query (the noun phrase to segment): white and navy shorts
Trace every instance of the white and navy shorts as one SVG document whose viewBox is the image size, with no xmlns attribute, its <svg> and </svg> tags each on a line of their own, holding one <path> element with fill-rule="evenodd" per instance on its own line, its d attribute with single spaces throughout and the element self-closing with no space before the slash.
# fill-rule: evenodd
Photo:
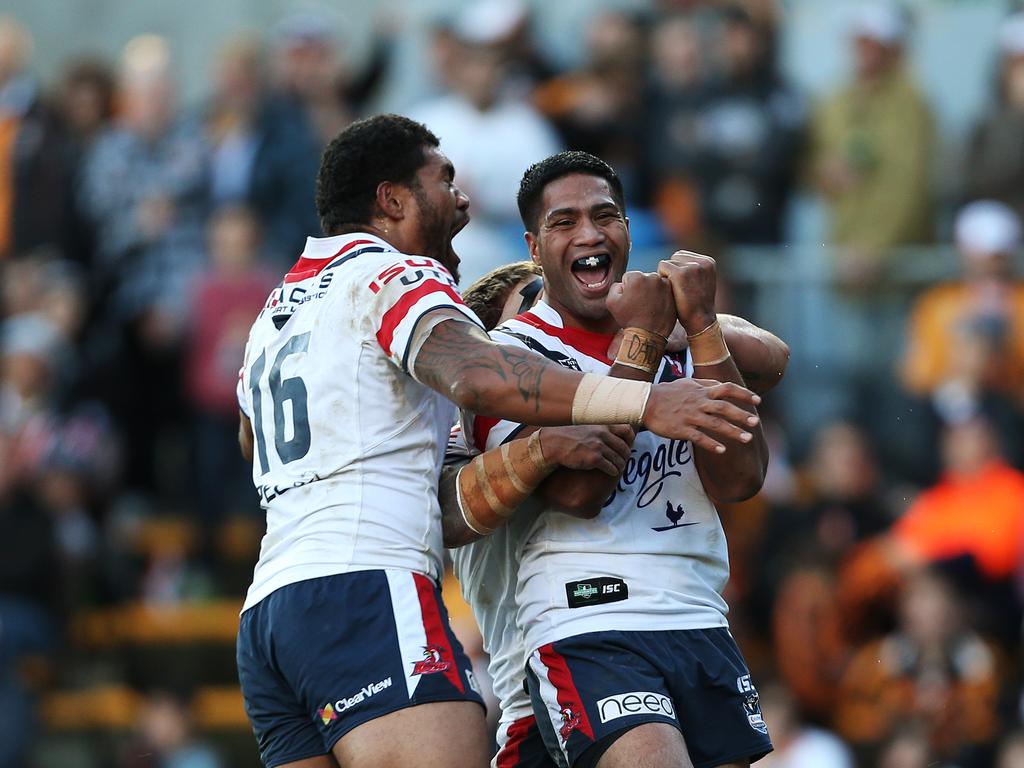
<svg viewBox="0 0 1024 768">
<path fill-rule="evenodd" d="M 587 768 L 593 767 L 615 740 L 634 727 L 647 723 L 665 723 L 681 730 L 694 768 L 708 768 L 744 759 L 755 761 L 772 750 L 768 730 L 762 718 L 757 693 L 742 655 L 727 628 L 660 631 L 606 631 L 577 635 L 545 645 L 532 653 L 528 661 L 527 682 L 538 726 L 549 753 L 560 767 Z"/>
<path fill-rule="evenodd" d="M 491 764 L 493 768 L 558 768 L 548 753 L 534 715 L 530 714 L 511 721 L 502 720 L 498 725 L 496 737 L 498 750 Z"/>
<path fill-rule="evenodd" d="M 427 576 L 406 571 L 377 570 L 346 573 L 298 582 L 280 588 L 241 615 L 237 647 L 237 665 L 245 707 L 267 768 L 328 753 L 344 734 L 363 723 L 404 708 L 430 702 L 471 700 L 484 706 L 469 661 L 451 629 L 438 585 Z"/>
</svg>

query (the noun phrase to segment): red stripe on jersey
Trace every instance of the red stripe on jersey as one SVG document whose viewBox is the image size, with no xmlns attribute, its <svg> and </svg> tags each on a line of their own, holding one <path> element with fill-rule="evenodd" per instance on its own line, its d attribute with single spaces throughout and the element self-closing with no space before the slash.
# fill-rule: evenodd
<svg viewBox="0 0 1024 768">
<path fill-rule="evenodd" d="M 549 335 L 559 339 L 569 346 L 611 366 L 612 362 L 607 353 L 614 336 L 587 331 L 580 329 L 554 326 L 531 312 L 519 314 L 515 319 L 539 329 Z"/>
<path fill-rule="evenodd" d="M 334 254 L 325 258 L 313 259 L 300 257 L 284 278 L 284 283 L 294 283 L 316 276 L 334 259 L 342 255 L 358 245 L 375 244 L 375 241 L 365 240 L 354 240 L 344 246 Z"/>
<path fill-rule="evenodd" d="M 447 662 L 443 674 L 461 694 L 465 692 L 455 655 L 454 655 L 438 602 L 437 592 L 432 581 L 422 574 L 412 573 L 417 590 L 428 649 L 434 649 L 439 656 L 442 662 Z"/>
<path fill-rule="evenodd" d="M 464 305 L 463 300 L 455 290 L 450 286 L 433 279 L 424 280 L 422 285 L 402 295 L 396 303 L 388 310 L 383 315 L 380 328 L 376 335 L 379 343 L 385 354 L 390 355 L 395 330 L 404 319 L 412 307 L 422 298 L 433 292 L 440 292 L 446 294 L 455 304 Z"/>
<path fill-rule="evenodd" d="M 517 768 L 520 760 L 520 748 L 528 736 L 531 728 L 535 727 L 536 718 L 531 715 L 514 721 L 507 729 L 507 741 L 496 757 L 496 768 Z"/>
<path fill-rule="evenodd" d="M 492 429 L 499 423 L 500 419 L 492 417 L 475 416 L 473 426 L 473 432 L 474 446 L 481 452 L 487 451 L 487 440 Z"/>
<path fill-rule="evenodd" d="M 587 714 L 567 664 L 563 656 L 553 649 L 553 644 L 548 644 L 539 648 L 539 652 L 541 660 L 547 670 L 549 680 L 556 690 L 558 703 L 562 710 L 564 720 L 568 709 L 573 718 L 578 718 L 578 722 L 569 728 L 570 732 L 574 728 L 579 730 L 590 739 L 594 741 L 594 733 Z M 563 731 L 563 741 L 568 740 Z M 568 719 L 563 729 L 569 724 Z"/>
</svg>

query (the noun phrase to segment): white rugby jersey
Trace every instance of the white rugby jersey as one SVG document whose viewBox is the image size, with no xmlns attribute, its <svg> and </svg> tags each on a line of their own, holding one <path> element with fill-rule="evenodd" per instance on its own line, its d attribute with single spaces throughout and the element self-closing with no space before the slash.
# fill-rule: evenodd
<svg viewBox="0 0 1024 768">
<path fill-rule="evenodd" d="M 526 535 L 541 507 L 528 499 L 517 511 L 513 519 L 490 535 L 472 543 L 449 551 L 463 597 L 471 608 L 480 630 L 484 649 L 489 654 L 488 671 L 492 679 L 492 689 L 500 705 L 502 723 L 513 721 L 533 713 L 530 700 L 523 688 L 527 655 L 522 631 L 516 623 L 515 591 L 520 558 Z M 445 463 L 452 463 L 476 454 L 467 448 L 460 426 L 456 424 L 451 433 Z"/>
<path fill-rule="evenodd" d="M 550 642 L 591 631 L 694 629 L 727 626 L 727 606 L 721 595 L 729 576 L 726 540 L 717 512 L 699 480 L 689 442 L 662 438 L 645 429 L 637 435 L 625 471 L 597 518 L 585 521 L 550 509 L 537 516 L 527 535 L 520 559 L 516 597 L 518 625 L 523 628 L 528 651 Z M 607 375 L 612 362 L 606 355 L 612 337 L 565 327 L 557 311 L 540 301 L 529 311 L 491 331 L 493 340 L 534 351 L 572 370 Z M 469 416 L 467 439 L 475 449 L 491 449 L 516 436 L 521 425 L 491 418 Z M 691 367 L 668 355 L 663 361 L 658 378 L 659 382 L 687 375 Z"/>
<path fill-rule="evenodd" d="M 447 269 L 435 260 L 399 253 L 381 239 L 361 233 L 308 239 L 303 255 L 268 299 L 251 329 L 239 384 L 240 407 L 252 422 L 254 437 L 253 477 L 267 515 L 267 529 L 243 611 L 283 585 L 317 577 L 368 569 L 398 569 L 422 573 L 436 579 L 442 571 L 442 539 L 436 486 L 455 406 L 411 376 L 412 363 L 418 350 L 410 348 L 418 326 L 454 317 L 480 324 L 463 302 Z"/>
</svg>

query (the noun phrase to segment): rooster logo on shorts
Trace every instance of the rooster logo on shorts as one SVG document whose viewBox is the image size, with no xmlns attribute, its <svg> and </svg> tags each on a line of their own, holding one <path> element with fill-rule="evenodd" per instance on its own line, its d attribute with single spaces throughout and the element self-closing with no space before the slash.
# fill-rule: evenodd
<svg viewBox="0 0 1024 768">
<path fill-rule="evenodd" d="M 431 674 L 448 671 L 450 667 L 450 662 L 444 660 L 439 649 L 434 646 L 424 646 L 424 660 L 414 662 L 414 668 L 411 675 Z"/>
<path fill-rule="evenodd" d="M 581 720 L 580 715 L 574 712 L 571 707 L 565 706 L 560 709 L 560 713 L 563 723 L 559 731 L 563 743 L 567 742 L 572 731 L 579 727 Z"/>
</svg>

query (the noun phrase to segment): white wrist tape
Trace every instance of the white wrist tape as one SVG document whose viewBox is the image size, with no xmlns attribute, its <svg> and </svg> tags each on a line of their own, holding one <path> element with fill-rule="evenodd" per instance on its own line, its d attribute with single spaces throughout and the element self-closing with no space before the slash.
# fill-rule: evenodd
<svg viewBox="0 0 1024 768">
<path fill-rule="evenodd" d="M 463 466 L 456 478 L 455 486 L 456 490 L 456 498 L 459 509 L 465 523 L 468 528 L 480 536 L 487 536 L 494 532 L 494 529 L 489 528 L 478 521 L 473 514 L 469 511 L 468 506 L 464 501 L 460 483 L 459 476 L 466 469 Z"/>
<path fill-rule="evenodd" d="M 584 374 L 575 394 L 572 406 L 572 424 L 627 424 L 640 427 L 651 389 L 651 383 L 627 380 L 590 374 Z"/>
</svg>

